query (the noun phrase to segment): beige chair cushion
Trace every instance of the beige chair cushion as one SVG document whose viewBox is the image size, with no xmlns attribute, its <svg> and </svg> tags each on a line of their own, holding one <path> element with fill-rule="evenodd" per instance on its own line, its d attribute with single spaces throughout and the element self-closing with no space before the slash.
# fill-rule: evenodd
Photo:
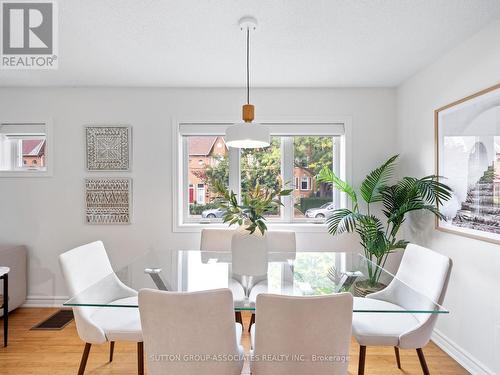
<svg viewBox="0 0 500 375">
<path fill-rule="evenodd" d="M 418 320 L 412 313 L 404 313 L 405 309 L 401 307 L 391 303 L 368 298 L 355 298 L 354 303 L 355 309 L 368 310 L 387 310 L 394 311 L 401 310 L 401 313 L 367 313 L 365 312 L 353 314 L 353 334 L 360 345 L 367 346 L 379 345 L 384 346 L 398 346 L 401 333 L 412 329 L 420 324 Z"/>
</svg>

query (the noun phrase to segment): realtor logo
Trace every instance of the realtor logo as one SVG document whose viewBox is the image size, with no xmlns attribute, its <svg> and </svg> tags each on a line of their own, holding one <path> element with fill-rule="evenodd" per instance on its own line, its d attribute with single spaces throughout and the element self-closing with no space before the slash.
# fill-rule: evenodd
<svg viewBox="0 0 500 375">
<path fill-rule="evenodd" d="M 58 60 L 57 55 L 57 23 L 56 4 L 52 1 L 27 2 L 15 1 L 1 1 L 1 16 L 2 26 L 1 30 L 2 34 L 1 59 L 1 69 L 56 69 Z"/>
</svg>

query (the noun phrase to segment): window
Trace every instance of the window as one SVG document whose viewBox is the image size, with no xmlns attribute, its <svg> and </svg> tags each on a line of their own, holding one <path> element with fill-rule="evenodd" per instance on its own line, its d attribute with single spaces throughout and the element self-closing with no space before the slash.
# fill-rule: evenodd
<svg viewBox="0 0 500 375">
<path fill-rule="evenodd" d="M 48 124 L 44 123 L 0 123 L 0 176 L 39 175 L 46 175 L 49 170 L 48 152 L 50 144 L 48 136 Z"/>
<path fill-rule="evenodd" d="M 197 187 L 197 194 L 196 203 L 199 205 L 204 205 L 205 203 L 205 185 L 203 184 L 198 184 Z"/>
<path fill-rule="evenodd" d="M 294 156 L 294 175 L 300 178 L 299 190 L 294 192 L 294 203 L 296 208 L 294 211 L 294 219 L 305 218 L 312 220 L 323 220 L 329 215 L 323 209 L 333 201 L 333 193 L 330 185 L 316 182 L 316 176 L 321 170 L 325 166 L 330 169 L 334 168 L 334 164 L 335 158 L 334 154 L 335 142 L 335 137 L 319 136 L 299 136 L 293 138 Z"/>
<path fill-rule="evenodd" d="M 213 216 L 211 210 L 217 209 L 214 201 L 216 197 L 213 191 L 213 182 L 216 180 L 222 180 L 227 186 L 229 176 L 228 151 L 222 136 L 192 136 L 184 138 L 188 163 L 187 167 L 188 191 L 187 201 L 188 207 L 186 214 L 186 221 L 199 221 L 202 219 L 211 219 Z"/>
<path fill-rule="evenodd" d="M 174 211 L 176 223 L 180 226 L 187 224 L 222 222 L 223 211 L 217 209 L 216 195 L 213 190 L 214 182 L 221 181 L 239 197 L 257 184 L 266 188 L 274 188 L 281 184 L 294 190 L 290 197 L 282 197 L 283 206 L 268 216 L 269 223 L 296 223 L 323 222 L 334 208 L 342 207 L 339 193 L 333 191 L 330 185 L 316 181 L 316 177 L 322 168 L 329 168 L 342 178 L 345 178 L 345 125 L 336 123 L 306 124 L 270 124 L 271 134 L 271 146 L 261 149 L 233 149 L 226 146 L 224 139 L 226 124 L 184 124 L 179 124 L 177 137 L 178 143 L 174 148 L 178 157 L 178 189 L 174 191 L 174 201 L 178 203 Z"/>
<path fill-rule="evenodd" d="M 306 176 L 303 176 L 301 179 L 300 191 L 301 190 L 306 190 L 304 191 L 310 190 L 309 184 L 310 182 L 310 177 Z"/>
</svg>

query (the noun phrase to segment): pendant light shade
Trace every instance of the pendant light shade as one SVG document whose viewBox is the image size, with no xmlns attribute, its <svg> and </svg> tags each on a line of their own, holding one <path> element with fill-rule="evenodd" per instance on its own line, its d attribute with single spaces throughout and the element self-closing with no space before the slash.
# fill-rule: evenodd
<svg viewBox="0 0 500 375">
<path fill-rule="evenodd" d="M 251 17 L 245 17 L 240 20 L 240 29 L 246 33 L 246 82 L 247 104 L 243 105 L 242 115 L 244 122 L 233 125 L 227 128 L 225 139 L 226 146 L 237 148 L 261 148 L 270 146 L 270 136 L 269 129 L 266 125 L 251 123 L 254 119 L 254 106 L 250 104 L 250 66 L 249 62 L 250 42 L 250 32 L 256 30 L 257 21 Z"/>
<path fill-rule="evenodd" d="M 228 127 L 226 131 L 225 142 L 227 146 L 238 148 L 257 148 L 268 147 L 270 144 L 270 136 L 268 127 L 260 124 L 242 122 Z"/>
</svg>

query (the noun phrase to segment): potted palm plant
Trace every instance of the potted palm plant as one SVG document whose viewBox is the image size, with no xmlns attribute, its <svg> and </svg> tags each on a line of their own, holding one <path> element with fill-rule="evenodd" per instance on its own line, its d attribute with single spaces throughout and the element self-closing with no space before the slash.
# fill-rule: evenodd
<svg viewBox="0 0 500 375">
<path fill-rule="evenodd" d="M 331 184 L 333 188 L 345 193 L 351 204 L 351 208 L 337 208 L 326 221 L 330 235 L 339 235 L 346 232 L 356 232 L 359 236 L 365 257 L 378 266 L 373 266 L 368 262 L 366 280 L 358 282 L 356 286 L 361 295 L 367 294 L 381 289 L 386 286 L 379 283 L 381 272 L 389 254 L 398 249 L 404 249 L 409 242 L 398 238 L 398 233 L 408 214 L 414 211 L 427 211 L 441 219 L 446 219 L 439 211 L 438 207 L 444 202 L 450 199 L 452 191 L 448 186 L 438 181 L 437 176 L 432 175 L 421 178 L 409 177 L 404 177 L 394 184 L 390 184 L 394 171 L 398 155 L 394 155 L 379 167 L 369 173 L 361 184 L 359 190 L 360 195 L 364 202 L 365 210 L 361 209 L 358 194 L 352 186 L 335 175 L 332 170 L 326 167 L 321 170 L 317 177 L 317 181 Z M 374 204 L 381 204 L 383 219 L 374 214 Z"/>
</svg>

